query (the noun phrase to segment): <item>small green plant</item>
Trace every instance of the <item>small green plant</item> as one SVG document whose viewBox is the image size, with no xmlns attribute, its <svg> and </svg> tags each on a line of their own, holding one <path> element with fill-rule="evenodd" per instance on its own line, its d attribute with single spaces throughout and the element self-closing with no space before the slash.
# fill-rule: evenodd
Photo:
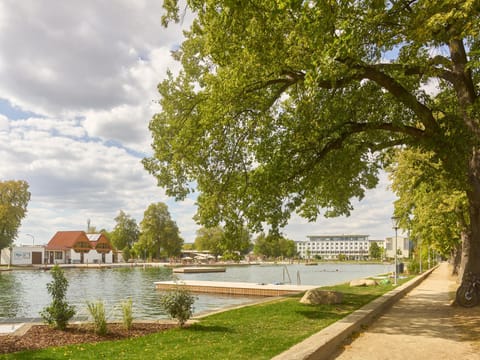
<svg viewBox="0 0 480 360">
<path fill-rule="evenodd" d="M 181 327 L 186 323 L 193 313 L 193 305 L 195 301 L 195 297 L 191 295 L 189 291 L 180 287 L 176 288 L 164 294 L 160 298 L 160 304 L 163 309 L 171 318 L 176 319 Z"/>
<path fill-rule="evenodd" d="M 52 282 L 47 284 L 47 291 L 52 297 L 52 303 L 43 309 L 40 313 L 45 322 L 56 329 L 65 330 L 69 321 L 75 314 L 75 308 L 67 303 L 65 299 L 68 286 L 68 280 L 65 278 L 63 270 L 57 265 L 51 268 L 51 273 L 53 278 Z"/>
<path fill-rule="evenodd" d="M 124 300 L 121 304 L 122 314 L 122 321 L 124 326 L 127 331 L 131 330 L 132 326 L 133 319 L 133 315 L 132 300 L 130 299 L 125 301 Z"/>
<path fill-rule="evenodd" d="M 95 303 L 87 302 L 88 310 L 93 319 L 94 323 L 94 330 L 96 334 L 101 335 L 106 335 L 107 331 L 107 323 L 106 319 L 104 303 L 102 301 L 98 301 Z"/>
</svg>

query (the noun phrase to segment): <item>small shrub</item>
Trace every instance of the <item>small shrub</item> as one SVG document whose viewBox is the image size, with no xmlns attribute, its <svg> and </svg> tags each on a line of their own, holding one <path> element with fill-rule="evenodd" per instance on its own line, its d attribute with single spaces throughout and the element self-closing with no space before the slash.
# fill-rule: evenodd
<svg viewBox="0 0 480 360">
<path fill-rule="evenodd" d="M 412 261 L 408 263 L 407 268 L 409 274 L 420 274 L 420 265 L 418 261 Z M 422 264 L 422 272 L 423 272 L 428 269 L 428 263 L 424 261 Z"/>
<path fill-rule="evenodd" d="M 124 326 L 126 330 L 131 330 L 133 321 L 133 313 L 132 300 L 130 299 L 125 301 L 124 300 L 121 304 L 122 312 L 122 321 Z"/>
<path fill-rule="evenodd" d="M 104 303 L 101 301 L 96 302 L 98 303 L 93 303 L 87 302 L 87 305 L 89 312 L 93 319 L 94 323 L 94 330 L 96 334 L 101 335 L 105 335 L 107 332 L 107 323 L 106 319 Z"/>
<path fill-rule="evenodd" d="M 47 284 L 47 291 L 52 297 L 52 303 L 43 309 L 40 314 L 45 322 L 56 329 L 65 330 L 69 321 L 75 314 L 75 308 L 67 303 L 65 299 L 68 286 L 68 282 L 64 275 L 63 271 L 57 264 L 51 270 L 53 281 Z"/>
<path fill-rule="evenodd" d="M 177 320 L 181 328 L 186 323 L 193 313 L 193 305 L 196 298 L 190 294 L 188 290 L 177 287 L 177 288 L 168 292 L 164 294 L 160 297 L 160 302 L 161 306 L 170 317 Z"/>
</svg>

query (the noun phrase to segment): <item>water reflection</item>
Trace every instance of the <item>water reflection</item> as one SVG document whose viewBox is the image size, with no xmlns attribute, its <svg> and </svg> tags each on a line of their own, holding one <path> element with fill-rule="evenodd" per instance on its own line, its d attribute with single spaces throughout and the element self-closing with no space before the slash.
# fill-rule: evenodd
<svg viewBox="0 0 480 360">
<path fill-rule="evenodd" d="M 131 299 L 133 303 L 133 309 L 135 317 L 148 318 L 157 318 L 164 315 L 160 310 L 158 293 L 155 289 L 153 282 L 172 279 L 172 273 L 171 269 L 165 268 L 120 268 L 118 269 L 108 269 L 96 270 L 84 269 L 77 271 L 66 271 L 65 273 L 70 285 L 68 296 L 72 303 L 80 309 L 84 309 L 86 302 L 93 302 L 101 300 L 105 303 L 107 314 L 112 318 L 116 318 L 121 316 L 117 308 L 123 300 Z"/>
<path fill-rule="evenodd" d="M 18 316 L 16 315 L 20 312 L 20 308 L 22 303 L 18 301 L 19 297 L 15 294 L 22 294 L 23 292 L 22 283 L 18 280 L 16 276 L 13 276 L 12 272 L 0 271 L 0 317 L 8 317 L 13 318 Z"/>
</svg>

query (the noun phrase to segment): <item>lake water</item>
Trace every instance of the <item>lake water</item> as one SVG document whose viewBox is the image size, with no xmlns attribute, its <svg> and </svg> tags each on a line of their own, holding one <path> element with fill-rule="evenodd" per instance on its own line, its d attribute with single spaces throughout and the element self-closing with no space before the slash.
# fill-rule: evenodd
<svg viewBox="0 0 480 360">
<path fill-rule="evenodd" d="M 307 285 L 331 285 L 345 282 L 353 279 L 386 273 L 393 270 L 393 265 L 373 264 L 321 264 L 313 266 L 307 266 L 303 264 L 275 265 L 228 266 L 225 273 L 179 274 L 172 274 L 171 269 L 162 267 L 94 269 L 65 269 L 64 273 L 69 283 L 67 298 L 68 302 L 76 307 L 78 315 L 87 317 L 86 302 L 104 301 L 108 318 L 112 320 L 121 318 L 120 304 L 123 300 L 132 299 L 135 319 L 157 319 L 167 317 L 160 309 L 159 300 L 161 292 L 155 289 L 154 282 L 177 278 L 187 280 L 233 281 L 257 283 L 287 283 Z M 46 284 L 52 281 L 50 272 L 41 270 L 0 271 L 0 322 L 13 321 L 22 321 L 26 319 L 39 318 L 39 312 L 52 301 L 46 289 Z M 195 313 L 210 311 L 257 300 L 259 298 L 203 294 L 198 294 L 195 303 Z"/>
</svg>

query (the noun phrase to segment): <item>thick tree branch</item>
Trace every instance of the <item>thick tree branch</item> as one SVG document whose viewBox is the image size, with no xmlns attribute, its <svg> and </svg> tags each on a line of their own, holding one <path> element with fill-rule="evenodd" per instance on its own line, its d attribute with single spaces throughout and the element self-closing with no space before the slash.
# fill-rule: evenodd
<svg viewBox="0 0 480 360">
<path fill-rule="evenodd" d="M 426 75 L 430 77 L 437 77 L 447 81 L 453 83 L 455 75 L 452 70 L 452 64 L 450 60 L 441 55 L 437 55 L 429 61 L 426 65 L 422 66 L 416 65 L 418 66 L 404 64 L 390 63 L 380 63 L 369 66 L 385 73 L 400 72 L 406 75 L 415 75 L 422 76 Z"/>
<path fill-rule="evenodd" d="M 324 80 L 317 83 L 320 88 L 329 89 L 341 88 L 349 84 L 353 81 L 359 81 L 363 79 L 368 79 L 376 83 L 385 89 L 415 113 L 424 124 L 427 129 L 433 132 L 438 132 L 438 126 L 433 115 L 431 110 L 423 104 L 412 94 L 393 78 L 387 74 L 387 70 L 401 69 L 405 72 L 416 73 L 421 74 L 421 67 L 411 67 L 395 64 L 377 64 L 371 65 L 363 64 L 361 65 L 350 65 L 353 69 L 357 70 L 355 74 L 343 78 L 331 80 Z M 304 80 L 305 76 L 305 72 L 283 71 L 283 77 L 253 83 L 245 92 L 252 92 L 275 85 L 281 85 L 281 91 L 276 92 L 276 98 L 290 86 Z M 445 73 L 444 76 L 450 77 L 448 70 L 441 70 Z M 346 59 L 342 60 L 337 60 L 343 63 L 349 62 Z"/>
<path fill-rule="evenodd" d="M 389 123 L 380 123 L 376 124 L 366 123 L 345 123 L 342 133 L 337 137 L 331 140 L 320 149 L 316 151 L 311 161 L 310 161 L 304 166 L 300 166 L 297 171 L 288 178 L 287 181 L 292 181 L 300 175 L 309 169 L 311 169 L 323 159 L 332 151 L 341 149 L 349 138 L 354 135 L 368 131 L 383 130 L 407 135 L 411 137 L 424 137 L 424 131 L 419 129 L 407 126 L 400 126 Z M 407 138 L 402 139 L 394 139 L 386 142 L 378 143 L 369 143 L 365 142 L 364 145 L 373 151 L 379 151 L 394 146 L 407 144 Z"/>
<path fill-rule="evenodd" d="M 453 72 L 454 74 L 453 85 L 456 92 L 459 104 L 463 112 L 463 118 L 468 127 L 478 136 L 480 136 L 480 128 L 478 122 L 475 121 L 469 116 L 468 109 L 473 105 L 477 98 L 477 96 L 470 69 L 467 67 L 468 61 L 465 49 L 462 40 L 456 39 L 450 41 L 449 47 L 453 65 Z"/>
<path fill-rule="evenodd" d="M 375 68 L 375 66 L 364 65 L 360 65 L 359 68 L 364 70 L 364 76 L 373 81 L 387 90 L 391 94 L 415 113 L 424 124 L 427 129 L 435 133 L 438 131 L 438 125 L 436 122 L 431 110 L 423 104 L 412 94 L 390 76 L 383 72 Z"/>
<path fill-rule="evenodd" d="M 413 137 L 420 138 L 424 136 L 424 131 L 413 127 L 405 126 L 401 126 L 395 125 L 391 123 L 377 123 L 379 124 L 371 123 L 345 123 L 346 127 L 341 135 L 324 146 L 317 154 L 318 158 L 323 158 L 327 154 L 333 150 L 340 149 L 344 143 L 350 136 L 369 131 L 382 130 L 404 134 L 408 135 Z M 396 145 L 400 145 L 405 142 L 398 143 L 395 141 Z"/>
<path fill-rule="evenodd" d="M 378 130 L 383 130 L 396 133 L 400 133 L 408 135 L 412 137 L 419 138 L 423 138 L 425 131 L 414 127 L 402 125 L 398 125 L 390 123 L 346 123 L 351 129 L 350 134 L 353 134 L 367 131 Z"/>
</svg>

